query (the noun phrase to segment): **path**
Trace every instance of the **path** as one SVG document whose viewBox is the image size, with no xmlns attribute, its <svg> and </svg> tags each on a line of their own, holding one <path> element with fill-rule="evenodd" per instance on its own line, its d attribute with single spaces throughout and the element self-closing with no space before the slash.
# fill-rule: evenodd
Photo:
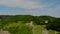
<svg viewBox="0 0 60 34">
<path fill-rule="evenodd" d="M 11 34 L 7 31 L 6 31 L 0 30 L 0 34 Z"/>
</svg>

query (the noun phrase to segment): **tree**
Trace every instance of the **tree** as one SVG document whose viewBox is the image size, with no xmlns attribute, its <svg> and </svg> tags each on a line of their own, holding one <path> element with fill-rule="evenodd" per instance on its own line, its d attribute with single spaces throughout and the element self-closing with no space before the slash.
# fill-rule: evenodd
<svg viewBox="0 0 60 34">
<path fill-rule="evenodd" d="M 60 20 L 56 19 L 58 20 L 56 20 L 52 22 L 47 24 L 46 27 L 47 29 L 56 30 L 54 31 L 59 31 L 60 33 Z"/>
</svg>

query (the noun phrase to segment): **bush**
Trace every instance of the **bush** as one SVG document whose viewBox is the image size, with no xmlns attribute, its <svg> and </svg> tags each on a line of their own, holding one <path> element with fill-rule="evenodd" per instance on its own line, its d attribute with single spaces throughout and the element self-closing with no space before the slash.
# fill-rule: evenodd
<svg viewBox="0 0 60 34">
<path fill-rule="evenodd" d="M 12 34 L 32 34 L 32 29 L 31 29 L 28 27 L 22 24 L 21 25 L 16 27 L 10 27 L 5 29 L 7 30 Z"/>
</svg>

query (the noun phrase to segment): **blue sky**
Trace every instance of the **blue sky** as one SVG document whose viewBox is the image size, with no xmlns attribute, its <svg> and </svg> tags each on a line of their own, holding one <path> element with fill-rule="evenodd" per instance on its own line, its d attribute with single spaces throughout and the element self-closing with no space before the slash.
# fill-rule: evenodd
<svg viewBox="0 0 60 34">
<path fill-rule="evenodd" d="M 0 15 L 10 15 L 23 14 L 27 14 L 37 16 L 44 15 L 48 15 L 56 17 L 60 17 L 60 0 L 0 0 Z"/>
</svg>

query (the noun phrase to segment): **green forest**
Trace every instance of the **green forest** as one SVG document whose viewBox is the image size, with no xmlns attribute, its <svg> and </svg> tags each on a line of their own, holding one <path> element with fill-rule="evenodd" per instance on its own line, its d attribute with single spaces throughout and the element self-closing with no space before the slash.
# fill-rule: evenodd
<svg viewBox="0 0 60 34">
<path fill-rule="evenodd" d="M 48 30 L 52 30 L 55 31 L 60 32 L 60 18 L 57 18 L 57 17 L 42 15 L 44 16 L 38 16 L 26 15 L 0 15 L 0 31 L 1 29 L 5 31 L 5 30 L 10 32 L 12 34 L 33 34 L 32 29 L 33 31 L 33 27 L 29 28 L 31 27 L 27 26 L 26 27 L 26 23 L 30 23 L 32 20 L 33 24 L 33 25 L 38 25 L 42 26 L 41 29 L 43 27 Z M 48 23 L 45 23 L 45 21 L 48 21 Z M 38 29 L 40 29 L 39 27 Z M 60 34 L 59 32 L 58 34 Z M 46 26 L 43 26 L 44 25 Z M 34 27 L 35 27 L 36 26 L 34 26 Z M 38 33 L 37 32 L 37 34 L 38 34 Z M 41 34 L 41 33 L 40 32 L 40 34 Z"/>
</svg>

